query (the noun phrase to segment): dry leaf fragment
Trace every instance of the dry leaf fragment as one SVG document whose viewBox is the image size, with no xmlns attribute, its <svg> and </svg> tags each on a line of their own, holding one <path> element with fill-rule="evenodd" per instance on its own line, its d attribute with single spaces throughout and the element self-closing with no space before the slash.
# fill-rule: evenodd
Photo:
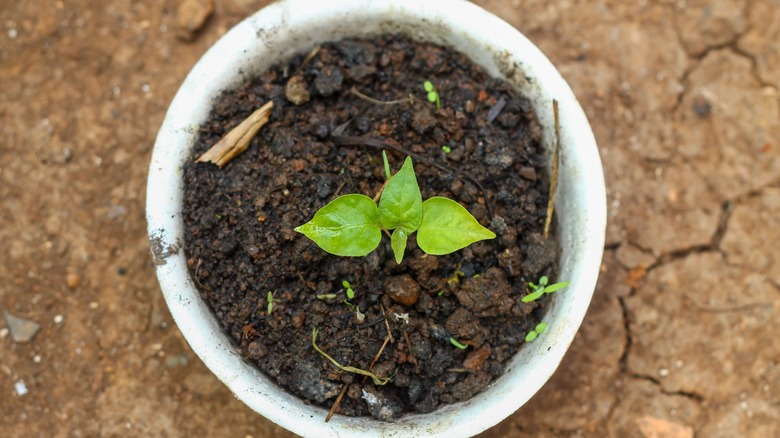
<svg viewBox="0 0 780 438">
<path fill-rule="evenodd" d="M 263 125 L 268 122 L 274 102 L 269 101 L 228 133 L 218 142 L 196 160 L 198 162 L 210 162 L 215 164 L 221 168 L 246 149 L 251 141 Z"/>
</svg>

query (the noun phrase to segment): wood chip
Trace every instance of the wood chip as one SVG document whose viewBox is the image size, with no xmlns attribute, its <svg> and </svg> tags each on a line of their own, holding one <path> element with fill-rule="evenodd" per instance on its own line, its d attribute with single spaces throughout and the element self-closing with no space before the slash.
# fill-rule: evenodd
<svg viewBox="0 0 780 438">
<path fill-rule="evenodd" d="M 252 140 L 262 126 L 268 122 L 273 106 L 273 102 L 269 101 L 228 133 L 222 139 L 196 160 L 198 162 L 210 162 L 216 164 L 219 168 L 223 167 L 239 154 L 246 150 Z"/>
<path fill-rule="evenodd" d="M 553 157 L 552 170 L 550 180 L 550 192 L 547 210 L 547 214 L 544 226 L 544 238 L 548 239 L 550 226 L 554 212 L 554 207 L 557 191 L 559 172 L 559 164 L 560 146 L 559 115 L 558 104 L 557 100 L 553 100 L 554 121 L 555 135 L 555 148 Z"/>
</svg>

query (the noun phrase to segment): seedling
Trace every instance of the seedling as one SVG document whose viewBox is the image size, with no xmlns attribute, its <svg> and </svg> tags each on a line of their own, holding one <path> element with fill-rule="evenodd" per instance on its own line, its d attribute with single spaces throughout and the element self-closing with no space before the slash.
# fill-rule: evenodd
<svg viewBox="0 0 780 438">
<path fill-rule="evenodd" d="M 321 300 L 332 299 L 336 298 L 337 295 L 335 294 L 330 293 L 328 294 L 320 294 L 316 295 L 316 298 Z"/>
<path fill-rule="evenodd" d="M 452 151 L 450 147 L 446 145 L 443 145 L 441 148 L 443 152 L 445 152 L 447 154 L 451 153 Z"/>
<path fill-rule="evenodd" d="M 546 322 L 541 322 L 536 326 L 534 330 L 531 331 L 526 335 L 525 340 L 527 342 L 533 342 L 539 335 L 545 331 L 548 325 Z"/>
<path fill-rule="evenodd" d="M 355 295 L 354 291 L 351 286 L 349 282 L 347 280 L 343 280 L 342 283 L 343 287 L 347 288 L 346 289 L 346 295 L 348 300 L 350 300 L 354 299 Z"/>
<path fill-rule="evenodd" d="M 539 280 L 539 284 L 537 285 L 532 282 L 529 282 L 529 289 L 533 291 L 521 299 L 525 303 L 534 301 L 543 295 L 555 292 L 569 285 L 570 282 L 566 281 L 548 285 L 548 276 L 542 276 Z"/>
<path fill-rule="evenodd" d="M 361 194 L 351 194 L 339 196 L 316 212 L 312 220 L 294 229 L 310 238 L 324 251 L 339 256 L 365 256 L 377 248 L 382 238 L 382 231 L 392 231 L 391 246 L 397 263 L 401 263 L 409 235 L 417 231 L 417 244 L 423 252 L 433 255 L 449 254 L 478 241 L 497 237 L 494 233 L 481 225 L 466 209 L 453 200 L 442 197 L 433 197 L 423 202 L 411 158 L 407 157 L 401 169 L 387 181 L 378 204 L 369 197 Z"/>
<path fill-rule="evenodd" d="M 271 315 L 273 310 L 273 293 L 270 291 L 268 291 L 267 298 L 268 303 L 267 307 L 267 311 L 268 315 Z"/>
<path fill-rule="evenodd" d="M 451 337 L 449 339 L 452 344 L 453 345 L 458 348 L 461 349 L 465 349 L 469 346 L 467 345 L 462 344 L 455 339 Z"/>
<path fill-rule="evenodd" d="M 441 101 L 440 103 L 440 98 L 436 89 L 434 85 L 429 81 L 424 81 L 424 88 L 427 93 L 427 98 L 430 102 L 435 103 L 436 109 L 440 109 Z"/>
</svg>

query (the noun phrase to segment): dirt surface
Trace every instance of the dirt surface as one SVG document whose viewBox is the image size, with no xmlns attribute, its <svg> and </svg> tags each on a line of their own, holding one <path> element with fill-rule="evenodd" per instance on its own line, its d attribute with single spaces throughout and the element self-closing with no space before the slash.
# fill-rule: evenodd
<svg viewBox="0 0 780 438">
<path fill-rule="evenodd" d="M 396 419 L 406 412 L 431 412 L 442 404 L 467 400 L 503 373 L 506 362 L 520 349 L 528 332 L 541 322 L 548 298 L 522 303 L 528 284 L 545 275 L 555 279 L 557 242 L 543 239 L 550 181 L 544 177 L 546 160 L 539 142 L 541 130 L 529 101 L 486 74 L 464 56 L 431 44 L 417 44 L 406 38 L 386 36 L 371 40 L 349 40 L 321 46 L 313 57 L 304 53 L 221 95 L 200 131 L 191 160 L 184 168 L 184 239 L 190 272 L 229 337 L 246 357 L 279 385 L 310 402 L 329 409 L 348 386 L 349 396 L 340 399 L 339 412 L 348 415 L 371 415 L 384 421 Z M 397 263 L 387 238 L 366 257 L 349 258 L 330 255 L 294 229 L 339 195 L 359 193 L 373 198 L 387 182 L 380 152 L 386 150 L 393 173 L 411 155 L 423 199 L 443 196 L 461 203 L 479 222 L 494 229 L 497 236 L 444 256 L 428 256 L 417 246 L 416 233 L 410 236 L 402 263 Z M 212 163 L 194 162 L 224 135 L 269 101 L 274 102 L 272 115 L 248 150 L 221 169 Z M 318 344 L 339 362 L 391 379 L 379 385 L 353 374 L 340 372 L 311 346 L 313 329 L 319 330 Z M 429 101 L 423 85 L 428 80 L 435 82 L 441 108 Z M 471 347 L 455 348 L 451 338 Z M 296 84 L 295 97 L 290 96 L 289 82 Z M 352 288 L 354 297 L 347 296 L 344 281 Z"/>
<path fill-rule="evenodd" d="M 585 323 L 556 374 L 526 406 L 482 436 L 488 437 L 649 436 L 763 437 L 780 435 L 780 277 L 780 260 L 776 248 L 780 235 L 780 102 L 780 8 L 771 0 L 666 1 L 652 2 L 595 1 L 567 2 L 493 0 L 479 2 L 527 34 L 556 64 L 584 106 L 599 143 L 608 185 L 609 228 L 601 279 Z M 198 362 L 173 324 L 158 289 L 148 251 L 143 214 L 146 170 L 153 142 L 170 100 L 192 64 L 225 30 L 266 2 L 214 0 L 212 13 L 189 43 L 178 38 L 177 24 L 198 21 L 177 17 L 179 2 L 84 1 L 4 1 L 0 10 L 0 208 L 3 261 L 0 265 L 0 308 L 41 325 L 30 343 L 14 342 L 11 334 L 0 330 L 0 426 L 5 436 L 291 436 L 241 404 Z"/>
</svg>

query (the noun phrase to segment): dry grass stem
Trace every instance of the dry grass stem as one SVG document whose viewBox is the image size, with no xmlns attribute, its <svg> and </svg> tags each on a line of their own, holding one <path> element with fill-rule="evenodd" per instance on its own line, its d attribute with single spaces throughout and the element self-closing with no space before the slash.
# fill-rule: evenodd
<svg viewBox="0 0 780 438">
<path fill-rule="evenodd" d="M 216 164 L 219 168 L 223 167 L 246 149 L 261 127 L 268 122 L 273 106 L 273 102 L 269 101 L 234 128 L 218 142 L 196 160 L 198 162 L 210 162 Z"/>
<path fill-rule="evenodd" d="M 554 121 L 555 133 L 555 147 L 552 166 L 552 170 L 550 180 L 550 194 L 547 209 L 547 214 L 544 227 L 544 234 L 545 240 L 549 235 L 549 230 L 553 215 L 557 189 L 559 172 L 558 166 L 560 150 L 559 121 L 559 113 L 557 100 L 553 100 Z"/>
</svg>

